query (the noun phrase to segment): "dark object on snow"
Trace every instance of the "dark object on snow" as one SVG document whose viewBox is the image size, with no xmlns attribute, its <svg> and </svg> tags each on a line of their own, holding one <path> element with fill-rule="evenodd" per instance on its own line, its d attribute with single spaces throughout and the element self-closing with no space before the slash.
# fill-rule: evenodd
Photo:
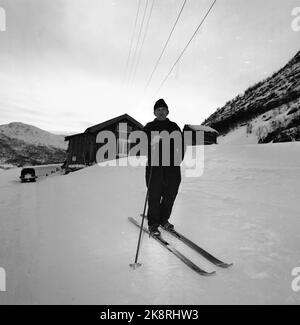
<svg viewBox="0 0 300 325">
<path fill-rule="evenodd" d="M 66 175 L 70 173 L 70 172 L 74 172 L 82 169 L 86 167 L 86 165 L 80 164 L 70 164 L 72 165 L 68 165 L 65 169 L 65 173 L 64 174 Z"/>
<path fill-rule="evenodd" d="M 134 131 L 143 129 L 143 125 L 127 114 L 125 114 L 85 129 L 87 130 L 83 133 L 72 135 L 65 137 L 65 141 L 69 142 L 67 153 L 67 158 L 64 164 L 64 168 L 75 164 L 91 165 L 97 162 L 101 162 L 96 157 L 98 149 L 106 144 L 103 143 L 97 143 L 96 141 L 98 133 L 102 131 L 109 131 L 115 134 L 117 142 L 117 151 L 116 155 L 113 159 L 121 158 L 127 156 L 129 151 L 135 144 L 130 142 L 128 139 L 130 134 Z M 124 123 L 127 125 L 126 131 L 119 126 Z M 108 155 L 104 157 L 108 160 Z M 119 141 L 121 138 L 121 144 Z"/>
<path fill-rule="evenodd" d="M 219 134 L 216 130 L 208 126 L 200 125 L 194 125 L 186 124 L 184 127 L 183 131 L 192 131 L 192 144 L 193 146 L 198 145 L 203 145 L 217 144 L 217 138 Z M 197 143 L 196 134 L 196 132 L 203 132 L 199 141 L 203 143 Z"/>
<path fill-rule="evenodd" d="M 25 182 L 35 182 L 37 178 L 34 168 L 24 168 L 21 170 L 21 174 L 20 178 L 22 183 Z"/>
<path fill-rule="evenodd" d="M 174 225 L 170 223 L 168 221 L 166 222 L 165 223 L 160 226 L 167 231 L 174 231 Z"/>
<path fill-rule="evenodd" d="M 175 230 L 174 228 L 169 230 L 162 226 L 161 227 L 176 238 L 178 239 L 194 250 L 205 258 L 212 263 L 222 268 L 227 268 L 233 265 L 233 263 L 227 263 L 223 262 L 200 247 L 192 241 L 186 237 Z"/>
<path fill-rule="evenodd" d="M 273 143 L 285 142 L 300 141 L 300 126 L 296 126 L 286 130 L 281 131 L 281 132 L 274 137 Z"/>
<path fill-rule="evenodd" d="M 197 272 L 199 274 L 205 276 L 209 276 L 214 275 L 217 273 L 215 271 L 209 272 L 205 271 L 195 264 L 189 259 L 168 242 L 165 240 L 160 236 L 152 236 L 149 232 L 149 231 L 146 227 L 142 227 L 142 230 L 153 238 L 160 244 L 177 257 L 190 268 Z M 133 218 L 129 217 L 129 221 L 139 228 L 141 227 L 137 221 Z M 133 264 L 129 265 L 134 269 L 142 264 L 138 263 L 138 265 Z"/>
<path fill-rule="evenodd" d="M 156 226 L 167 223 L 170 217 L 171 213 L 178 191 L 181 181 L 181 175 L 180 166 L 170 166 L 172 167 L 161 166 L 155 167 L 157 166 L 146 166 L 146 183 L 150 189 L 149 193 L 148 202 L 148 223 L 149 227 Z M 152 168 L 152 172 L 151 183 L 150 180 L 150 174 Z"/>
<path fill-rule="evenodd" d="M 170 230 L 163 228 L 175 237 L 193 249 L 198 253 L 204 257 L 209 261 L 219 267 L 223 268 L 227 268 L 233 265 L 233 263 L 227 263 L 223 262 L 200 247 L 192 241 L 186 237 L 175 230 Z"/>
<path fill-rule="evenodd" d="M 161 234 L 161 232 L 159 230 L 157 225 L 151 225 L 153 226 L 149 227 L 150 236 L 160 236 Z"/>
<path fill-rule="evenodd" d="M 157 117 L 154 121 L 148 123 L 143 129 L 143 130 L 147 135 L 149 143 L 153 143 L 152 132 L 165 132 L 170 135 L 175 131 L 179 133 L 181 138 L 180 141 L 170 140 L 170 144 L 169 153 L 167 150 L 169 161 L 164 161 L 164 148 L 162 139 L 154 145 L 148 147 L 148 159 L 146 169 L 146 184 L 149 190 L 148 205 L 148 225 L 150 229 L 153 226 L 166 223 L 170 217 L 173 205 L 177 195 L 181 180 L 181 176 L 180 165 L 184 158 L 185 148 L 181 130 L 179 126 L 167 118 L 159 121 Z M 157 150 L 152 148 L 157 145 Z"/>
</svg>

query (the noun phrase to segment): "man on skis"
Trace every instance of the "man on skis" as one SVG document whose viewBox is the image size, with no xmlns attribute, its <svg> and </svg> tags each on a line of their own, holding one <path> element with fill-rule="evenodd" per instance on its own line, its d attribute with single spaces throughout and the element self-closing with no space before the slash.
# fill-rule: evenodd
<svg viewBox="0 0 300 325">
<path fill-rule="evenodd" d="M 185 151 L 183 137 L 180 127 L 175 123 L 169 120 L 167 117 L 169 113 L 168 107 L 163 99 L 159 99 L 154 106 L 154 114 L 156 117 L 153 121 L 148 123 L 142 130 L 147 133 L 148 140 L 148 162 L 146 168 L 146 184 L 148 188 L 148 226 L 151 235 L 159 236 L 160 232 L 158 228 L 160 225 L 167 230 L 171 230 L 175 227 L 169 221 L 173 205 L 176 198 L 181 180 L 181 175 L 180 164 L 183 159 Z M 165 147 L 166 142 L 163 137 L 167 135 L 169 147 Z"/>
</svg>

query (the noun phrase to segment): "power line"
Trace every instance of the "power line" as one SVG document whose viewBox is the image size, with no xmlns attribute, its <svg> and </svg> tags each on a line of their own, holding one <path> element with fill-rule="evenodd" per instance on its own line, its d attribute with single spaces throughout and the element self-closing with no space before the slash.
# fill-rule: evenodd
<svg viewBox="0 0 300 325">
<path fill-rule="evenodd" d="M 141 56 L 143 49 L 144 44 L 148 33 L 149 25 L 153 10 L 154 4 L 155 4 L 155 0 L 152 0 L 152 4 L 148 18 L 146 25 L 146 27 L 144 35 L 142 42 L 142 44 L 139 53 L 137 63 L 135 67 L 133 78 L 132 82 L 134 82 L 135 78 L 138 68 L 140 61 Z"/>
<path fill-rule="evenodd" d="M 169 72 L 164 79 L 161 84 L 157 91 L 158 93 L 163 86 L 164 84 L 165 83 L 172 72 L 174 68 L 177 64 L 185 52 L 191 42 L 196 35 L 202 25 L 208 16 L 210 12 L 214 6 L 217 0 L 214 0 L 214 1 L 210 7 L 206 14 L 198 26 L 190 39 L 185 47 L 176 61 Z"/>
<path fill-rule="evenodd" d="M 135 32 L 136 32 L 136 28 L 139 14 L 141 5 L 141 0 L 139 0 L 138 5 L 138 6 L 135 19 L 134 27 L 132 35 L 130 44 L 130 48 L 127 59 L 125 71 L 125 78 L 127 77 L 127 73 L 130 60 L 133 44 Z"/>
<path fill-rule="evenodd" d="M 138 46 L 140 42 L 141 35 L 144 24 L 146 13 L 148 5 L 149 0 L 146 0 L 146 4 L 144 10 L 143 16 L 140 28 L 137 41 L 135 48 L 132 62 L 132 66 L 129 72 L 129 81 L 133 70 L 133 69 L 135 62 L 136 54 Z"/>
<path fill-rule="evenodd" d="M 160 55 L 157 61 L 148 81 L 146 85 L 145 90 L 146 91 L 149 86 L 149 85 L 151 82 L 154 74 L 164 53 L 166 49 L 170 39 L 178 22 L 181 15 L 186 4 L 187 0 L 184 0 L 183 4 L 178 15 L 171 31 L 166 42 Z"/>
</svg>

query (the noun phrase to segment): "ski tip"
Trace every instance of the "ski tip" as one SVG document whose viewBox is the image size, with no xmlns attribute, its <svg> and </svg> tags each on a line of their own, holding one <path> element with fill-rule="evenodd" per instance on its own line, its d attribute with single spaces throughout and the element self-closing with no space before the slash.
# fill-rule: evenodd
<svg viewBox="0 0 300 325">
<path fill-rule="evenodd" d="M 232 266 L 234 264 L 232 263 L 221 263 L 216 265 L 222 268 L 228 268 Z"/>
<path fill-rule="evenodd" d="M 211 271 L 213 272 L 205 272 L 201 273 L 201 275 L 206 276 L 215 276 L 216 275 L 216 271 Z"/>
</svg>

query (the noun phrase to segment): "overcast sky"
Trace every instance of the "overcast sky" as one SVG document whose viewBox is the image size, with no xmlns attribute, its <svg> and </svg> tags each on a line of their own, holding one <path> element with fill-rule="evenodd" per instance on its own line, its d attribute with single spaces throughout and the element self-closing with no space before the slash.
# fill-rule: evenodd
<svg viewBox="0 0 300 325">
<path fill-rule="evenodd" d="M 160 91 L 157 91 L 163 79 L 168 73 L 213 1 L 209 0 L 188 0 L 160 63 L 147 91 L 145 87 L 184 1 L 180 0 L 155 0 L 143 48 L 141 46 L 153 0 L 141 0 L 140 12 L 131 54 L 140 53 L 139 64 L 135 70 L 137 59 L 126 67 L 139 0 L 0 0 L 0 6 L 6 13 L 6 31 L 0 31 L 0 124 L 18 121 L 34 125 L 47 130 L 65 133 L 83 132 L 87 127 L 126 113 L 144 124 L 153 119 L 153 106 L 155 101 L 163 97 L 169 106 L 169 118 L 182 126 L 186 124 L 199 124 L 218 108 L 256 82 L 270 75 L 288 62 L 299 50 L 300 31 L 294 31 L 291 26 L 293 21 L 292 10 L 300 5 L 299 0 L 218 0 L 199 32 Z M 138 47 L 136 43 L 144 11 L 148 3 L 145 19 Z"/>
</svg>

